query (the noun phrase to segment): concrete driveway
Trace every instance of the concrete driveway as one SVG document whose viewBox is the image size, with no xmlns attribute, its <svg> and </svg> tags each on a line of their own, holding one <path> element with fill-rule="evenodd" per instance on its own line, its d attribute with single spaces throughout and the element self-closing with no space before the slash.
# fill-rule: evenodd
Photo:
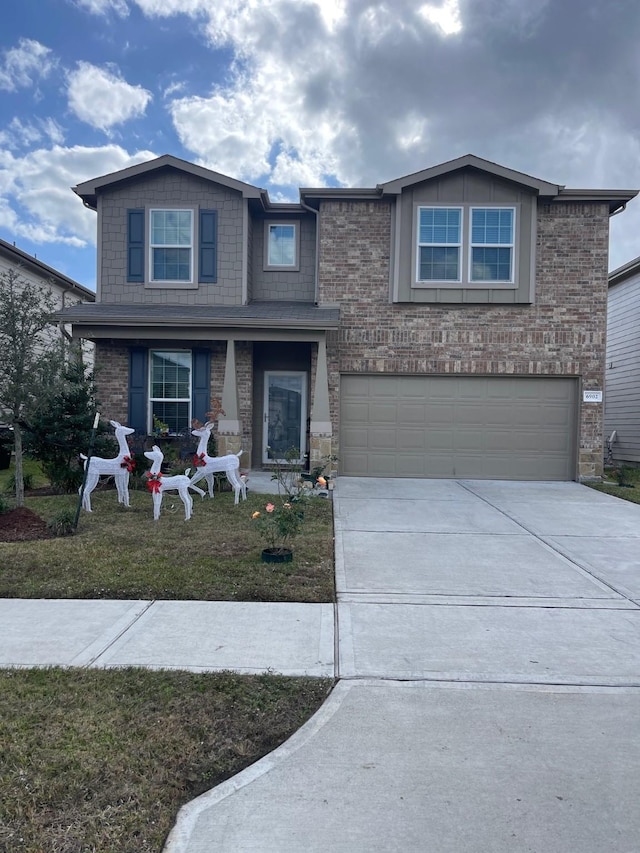
<svg viewBox="0 0 640 853">
<path fill-rule="evenodd" d="M 481 853 L 634 853 L 640 832 L 640 508 L 573 483 L 519 483 L 476 481 L 380 480 L 341 478 L 334 493 L 338 598 L 337 639 L 339 684 L 321 711 L 281 749 L 184 808 L 166 850 L 204 853 L 215 851 L 300 851 Z"/>
</svg>

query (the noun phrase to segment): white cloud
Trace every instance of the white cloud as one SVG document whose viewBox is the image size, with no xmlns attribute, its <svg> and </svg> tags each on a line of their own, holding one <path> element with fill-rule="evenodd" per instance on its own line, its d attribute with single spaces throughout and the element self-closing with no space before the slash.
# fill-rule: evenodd
<svg viewBox="0 0 640 853">
<path fill-rule="evenodd" d="M 142 87 L 129 84 L 117 72 L 96 66 L 86 62 L 79 62 L 76 70 L 69 73 L 68 98 L 70 108 L 79 119 L 98 129 L 107 131 L 113 126 L 144 114 L 147 106 L 152 97 L 151 93 Z"/>
<path fill-rule="evenodd" d="M 129 13 L 129 7 L 126 0 L 75 0 L 76 5 L 93 14 L 106 15 L 110 12 L 114 12 L 121 17 L 126 17 Z"/>
<path fill-rule="evenodd" d="M 96 243 L 96 214 L 86 208 L 70 188 L 85 180 L 125 168 L 156 156 L 153 152 L 144 150 L 131 155 L 117 145 L 108 145 L 100 148 L 54 146 L 51 150 L 37 149 L 21 157 L 16 157 L 6 151 L 0 151 L 0 225 L 8 229 L 17 237 L 24 237 L 35 242 L 56 242 L 78 247 Z"/>
<path fill-rule="evenodd" d="M 28 147 L 46 140 L 54 144 L 61 144 L 64 140 L 64 132 L 58 123 L 52 118 L 43 119 L 35 118 L 31 121 L 24 121 L 15 116 L 7 126 L 6 130 L 0 131 L 0 144 L 11 150 Z"/>
<path fill-rule="evenodd" d="M 462 28 L 459 5 L 458 0 L 443 0 L 439 6 L 432 3 L 424 4 L 419 10 L 420 14 L 430 23 L 438 27 L 444 35 L 451 35 L 459 32 Z"/>
<path fill-rule="evenodd" d="M 0 69 L 0 90 L 13 91 L 33 85 L 38 79 L 47 77 L 56 64 L 56 61 L 51 50 L 37 41 L 31 39 L 21 38 L 17 47 L 11 48 L 4 53 L 4 60 Z"/>
</svg>

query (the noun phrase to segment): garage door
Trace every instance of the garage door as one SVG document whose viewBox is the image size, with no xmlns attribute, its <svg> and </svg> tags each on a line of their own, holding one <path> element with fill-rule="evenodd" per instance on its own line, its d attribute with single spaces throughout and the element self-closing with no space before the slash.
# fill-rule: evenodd
<svg viewBox="0 0 640 853">
<path fill-rule="evenodd" d="M 341 379 L 340 432 L 340 469 L 343 474 L 354 476 L 553 480 L 575 480 L 576 466 L 576 446 L 577 380 L 560 378 L 411 376 L 369 376 L 343 375 Z"/>
</svg>

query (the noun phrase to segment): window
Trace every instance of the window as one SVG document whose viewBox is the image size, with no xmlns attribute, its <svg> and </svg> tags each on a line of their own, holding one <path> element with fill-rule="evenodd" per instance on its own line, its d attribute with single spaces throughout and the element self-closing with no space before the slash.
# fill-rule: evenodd
<svg viewBox="0 0 640 853">
<path fill-rule="evenodd" d="M 265 258 L 265 268 L 286 269 L 294 270 L 298 268 L 298 231 L 296 223 L 266 223 L 265 241 L 266 245 Z"/>
<path fill-rule="evenodd" d="M 421 207 L 419 211 L 418 240 L 418 281 L 460 281 L 461 265 L 461 250 L 462 210 L 458 208 L 441 208 Z"/>
<path fill-rule="evenodd" d="M 150 210 L 150 265 L 152 281 L 192 282 L 193 250 L 193 211 L 171 209 L 169 210 Z"/>
<path fill-rule="evenodd" d="M 431 282 L 468 285 L 477 284 L 510 284 L 515 282 L 515 271 L 516 209 L 512 207 L 474 207 L 466 206 L 458 207 L 419 206 L 417 210 L 417 234 L 416 281 L 418 285 Z"/>
<path fill-rule="evenodd" d="M 471 208 L 471 282 L 511 282 L 513 278 L 514 222 L 514 210 L 510 208 Z"/>
<path fill-rule="evenodd" d="M 191 389 L 192 355 L 190 351 L 162 351 L 156 350 L 150 352 L 150 419 L 149 430 L 154 432 L 154 425 L 160 422 L 168 427 L 169 434 L 188 434 L 191 421 Z"/>
<path fill-rule="evenodd" d="M 145 287 L 158 288 L 195 289 L 200 284 L 217 284 L 217 230 L 218 212 L 214 209 L 152 209 L 138 208 L 127 210 L 127 254 L 126 277 L 127 282 L 143 283 Z"/>
</svg>

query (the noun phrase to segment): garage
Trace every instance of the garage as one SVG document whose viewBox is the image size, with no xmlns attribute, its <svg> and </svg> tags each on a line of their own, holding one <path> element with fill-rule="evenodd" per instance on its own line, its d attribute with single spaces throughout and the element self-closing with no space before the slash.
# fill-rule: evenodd
<svg viewBox="0 0 640 853">
<path fill-rule="evenodd" d="M 340 471 L 349 476 L 536 480 L 573 480 L 576 476 L 576 448 L 578 396 L 578 379 L 547 377 L 342 375 L 340 392 Z"/>
</svg>

